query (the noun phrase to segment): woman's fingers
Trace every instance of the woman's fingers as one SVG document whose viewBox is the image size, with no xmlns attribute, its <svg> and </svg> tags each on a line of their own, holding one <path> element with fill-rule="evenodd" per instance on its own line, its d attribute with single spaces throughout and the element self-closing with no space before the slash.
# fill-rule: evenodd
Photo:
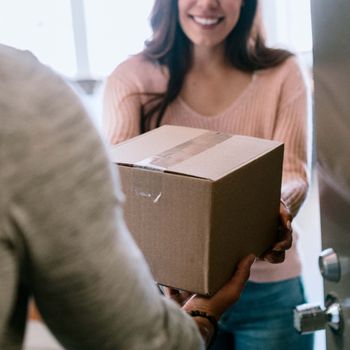
<svg viewBox="0 0 350 350">
<path fill-rule="evenodd" d="M 285 251 L 270 251 L 263 256 L 263 260 L 267 261 L 267 262 L 275 264 L 282 263 L 285 259 Z"/>
<path fill-rule="evenodd" d="M 281 202 L 279 215 L 280 225 L 278 229 L 278 240 L 273 247 L 264 253 L 260 258 L 268 262 L 273 263 L 282 263 L 285 259 L 285 251 L 291 248 L 293 242 L 292 227 L 291 223 L 292 221 L 292 216 L 286 206 L 283 202 Z"/>
</svg>

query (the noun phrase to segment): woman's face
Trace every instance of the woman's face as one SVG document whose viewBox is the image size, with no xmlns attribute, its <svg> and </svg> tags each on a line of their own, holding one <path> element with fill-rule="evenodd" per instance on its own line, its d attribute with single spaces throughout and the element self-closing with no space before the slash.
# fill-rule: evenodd
<svg viewBox="0 0 350 350">
<path fill-rule="evenodd" d="M 192 42 L 194 45 L 207 47 L 209 48 L 217 46 L 224 43 L 225 39 L 235 26 L 239 19 L 242 0 L 178 0 L 179 20 L 182 29 L 186 35 Z"/>
</svg>

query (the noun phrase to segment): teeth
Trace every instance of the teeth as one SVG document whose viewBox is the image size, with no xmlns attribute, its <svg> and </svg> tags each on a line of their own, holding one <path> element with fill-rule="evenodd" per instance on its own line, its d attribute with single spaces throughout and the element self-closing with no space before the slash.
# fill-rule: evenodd
<svg viewBox="0 0 350 350">
<path fill-rule="evenodd" d="M 219 22 L 219 18 L 213 19 L 197 17 L 193 17 L 194 21 L 202 25 L 208 26 L 209 25 L 217 24 Z"/>
</svg>

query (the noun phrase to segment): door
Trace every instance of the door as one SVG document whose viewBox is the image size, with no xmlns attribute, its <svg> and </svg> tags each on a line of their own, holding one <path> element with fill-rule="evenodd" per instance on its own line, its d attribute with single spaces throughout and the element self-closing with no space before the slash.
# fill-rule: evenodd
<svg viewBox="0 0 350 350">
<path fill-rule="evenodd" d="M 320 209 L 323 253 L 320 257 L 320 268 L 324 277 L 325 301 L 328 307 L 327 319 L 330 323 L 326 328 L 327 350 L 344 349 L 350 349 L 350 0 L 311 0 L 313 35 L 314 59 L 314 121 L 316 137 L 317 166 L 318 170 L 320 197 Z"/>
</svg>

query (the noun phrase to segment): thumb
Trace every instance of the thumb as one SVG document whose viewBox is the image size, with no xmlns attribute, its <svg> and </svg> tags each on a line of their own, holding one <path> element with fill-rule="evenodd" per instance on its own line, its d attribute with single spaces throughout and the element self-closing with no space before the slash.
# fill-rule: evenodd
<svg viewBox="0 0 350 350">
<path fill-rule="evenodd" d="M 242 259 L 239 263 L 234 274 L 231 278 L 217 293 L 214 297 L 217 301 L 220 301 L 217 310 L 220 315 L 225 311 L 225 309 L 238 300 L 239 297 L 244 288 L 245 284 L 249 277 L 250 273 L 250 269 L 256 258 L 255 255 L 249 255 Z M 222 301 L 227 301 L 223 303 Z"/>
<path fill-rule="evenodd" d="M 251 254 L 241 260 L 238 265 L 234 274 L 231 278 L 226 284 L 218 293 L 222 293 L 237 294 L 237 300 L 239 296 L 245 285 L 245 284 L 248 279 L 250 275 L 250 269 L 256 258 L 255 255 Z"/>
</svg>

